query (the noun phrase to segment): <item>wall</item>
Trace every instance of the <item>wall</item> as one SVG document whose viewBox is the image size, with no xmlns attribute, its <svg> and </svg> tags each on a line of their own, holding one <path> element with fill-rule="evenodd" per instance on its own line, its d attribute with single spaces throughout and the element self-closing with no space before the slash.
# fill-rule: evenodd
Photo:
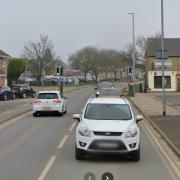
<svg viewBox="0 0 180 180">
<path fill-rule="evenodd" d="M 148 71 L 148 78 L 147 76 L 148 82 L 148 86 L 151 90 L 152 91 L 162 91 L 162 89 L 155 89 L 154 86 L 154 73 L 156 72 L 160 73 L 163 71 Z M 166 91 L 176 91 L 177 89 L 176 79 L 176 75 L 177 71 L 166 71 L 169 75 L 170 73 L 171 79 L 171 88 L 167 88 Z"/>
</svg>

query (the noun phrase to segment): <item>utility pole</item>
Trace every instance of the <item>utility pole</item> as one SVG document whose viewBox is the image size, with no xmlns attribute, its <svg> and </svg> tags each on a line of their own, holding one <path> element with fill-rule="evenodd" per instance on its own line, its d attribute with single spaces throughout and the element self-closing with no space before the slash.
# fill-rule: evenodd
<svg viewBox="0 0 180 180">
<path fill-rule="evenodd" d="M 135 80 L 135 63 L 136 59 L 135 52 L 135 25 L 134 16 L 134 12 L 130 13 L 127 14 L 133 15 L 132 16 L 132 31 L 133 45 L 133 52 L 132 56 L 133 62 L 132 74 L 133 84 L 133 97 L 135 94 L 135 84 L 134 86 Z"/>
<path fill-rule="evenodd" d="M 163 0 L 161 0 L 161 52 L 162 58 L 161 56 L 162 60 L 162 82 L 163 98 L 163 116 L 166 116 L 166 101 L 165 86 L 165 76 L 164 78 L 165 72 L 165 65 L 164 50 L 164 9 Z"/>
</svg>

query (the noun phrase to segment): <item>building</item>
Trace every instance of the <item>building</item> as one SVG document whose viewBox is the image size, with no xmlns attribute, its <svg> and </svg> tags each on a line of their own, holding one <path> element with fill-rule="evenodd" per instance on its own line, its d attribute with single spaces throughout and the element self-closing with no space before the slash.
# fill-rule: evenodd
<svg viewBox="0 0 180 180">
<path fill-rule="evenodd" d="M 168 91 L 180 91 L 180 38 L 166 38 L 165 37 L 164 42 L 165 68 L 165 74 L 164 72 L 165 78 L 165 90 Z M 155 39 L 149 38 L 147 41 L 147 48 L 145 61 L 146 81 L 147 87 L 152 91 L 162 91 L 162 69 L 161 48 L 161 39 Z"/>
<path fill-rule="evenodd" d="M 0 86 L 6 86 L 7 84 L 7 72 L 8 60 L 10 56 L 1 50 L 0 51 Z"/>
</svg>

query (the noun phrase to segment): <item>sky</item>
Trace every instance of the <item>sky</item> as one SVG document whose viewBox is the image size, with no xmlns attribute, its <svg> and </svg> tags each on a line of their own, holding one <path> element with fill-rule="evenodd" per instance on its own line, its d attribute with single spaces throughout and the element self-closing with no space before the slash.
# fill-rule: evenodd
<svg viewBox="0 0 180 180">
<path fill-rule="evenodd" d="M 131 12 L 135 12 L 135 36 L 149 36 L 161 31 L 161 0 L 0 0 L 1 9 L 0 14 L 0 49 L 12 56 L 19 57 L 23 52 L 24 43 L 30 41 L 37 41 L 40 39 L 40 35 L 48 35 L 49 39 L 53 41 L 55 47 L 56 55 L 60 56 L 62 60 L 67 61 L 69 55 L 86 46 L 94 46 L 100 48 L 109 48 L 119 50 L 124 50 L 127 44 L 132 43 L 132 16 L 127 13 Z M 164 25 L 165 37 L 180 38 L 180 0 L 164 0 Z"/>
</svg>

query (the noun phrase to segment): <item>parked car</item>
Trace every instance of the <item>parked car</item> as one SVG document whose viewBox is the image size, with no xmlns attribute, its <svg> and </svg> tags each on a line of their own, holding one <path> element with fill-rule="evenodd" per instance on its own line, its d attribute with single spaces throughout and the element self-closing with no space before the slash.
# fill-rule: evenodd
<svg viewBox="0 0 180 180">
<path fill-rule="evenodd" d="M 85 159 L 87 154 L 95 154 L 102 153 L 106 154 L 113 153 L 118 153 L 130 156 L 133 161 L 140 161 L 140 132 L 137 123 L 142 120 L 142 116 L 135 116 L 133 112 L 132 108 L 130 104 L 126 99 L 118 98 L 93 98 L 89 99 L 82 113 L 82 115 L 78 114 L 74 114 L 73 118 L 79 121 L 76 131 L 76 137 L 75 156 L 77 160 L 81 160 Z"/>
<path fill-rule="evenodd" d="M 0 99 L 5 101 L 9 99 L 13 99 L 14 101 L 15 97 L 15 93 L 11 88 L 7 86 L 2 86 L 4 87 L 0 87 Z"/>
<path fill-rule="evenodd" d="M 57 113 L 61 115 L 62 115 L 67 112 L 67 98 L 61 96 L 61 95 L 59 91 L 40 91 L 37 96 L 33 103 L 33 116 L 35 117 L 43 113 L 47 113 L 52 112 Z"/>
<path fill-rule="evenodd" d="M 32 87 L 31 87 L 27 84 L 19 84 L 12 86 L 13 91 L 14 90 L 16 96 L 23 98 L 30 97 L 35 98 L 36 96 L 36 91 L 34 91 Z"/>
</svg>

